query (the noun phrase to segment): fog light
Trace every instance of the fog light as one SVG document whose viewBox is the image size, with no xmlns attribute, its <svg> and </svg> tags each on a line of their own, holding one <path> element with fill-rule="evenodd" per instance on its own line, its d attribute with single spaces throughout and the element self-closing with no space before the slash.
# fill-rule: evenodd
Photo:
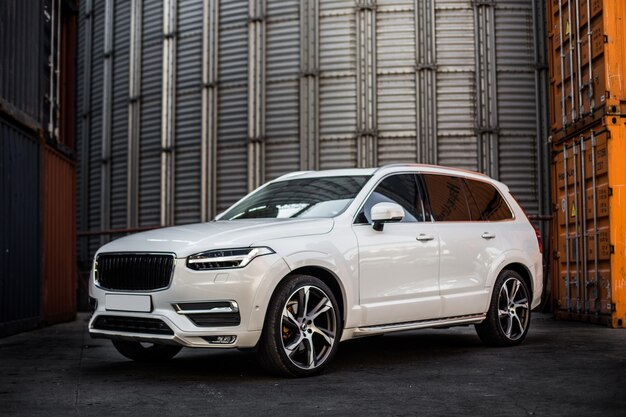
<svg viewBox="0 0 626 417">
<path fill-rule="evenodd" d="M 233 344 L 236 340 L 236 336 L 232 335 L 229 335 L 225 336 L 209 336 L 203 337 L 203 339 L 212 344 L 222 344 L 224 345 L 229 344 Z"/>
</svg>

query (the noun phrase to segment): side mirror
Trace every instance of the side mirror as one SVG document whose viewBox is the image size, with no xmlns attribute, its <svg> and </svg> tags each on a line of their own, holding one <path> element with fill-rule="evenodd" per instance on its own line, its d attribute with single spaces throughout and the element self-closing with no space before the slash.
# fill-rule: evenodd
<svg viewBox="0 0 626 417">
<path fill-rule="evenodd" d="M 373 229 L 377 231 L 383 231 L 384 223 L 389 222 L 396 222 L 401 221 L 404 217 L 404 209 L 399 205 L 395 203 L 383 202 L 374 205 L 371 209 L 371 218 L 373 225 Z"/>
</svg>

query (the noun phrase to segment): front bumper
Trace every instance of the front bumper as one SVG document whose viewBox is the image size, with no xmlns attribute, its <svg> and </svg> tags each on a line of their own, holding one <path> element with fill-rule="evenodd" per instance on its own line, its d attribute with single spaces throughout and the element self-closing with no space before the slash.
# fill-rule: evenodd
<svg viewBox="0 0 626 417">
<path fill-rule="evenodd" d="M 269 282 L 274 282 L 289 273 L 289 268 L 282 258 L 275 254 L 256 257 L 246 268 L 209 271 L 195 271 L 186 267 L 184 258 L 176 258 L 171 285 L 166 289 L 148 292 L 106 290 L 95 285 L 93 275 L 90 280 L 90 296 L 96 300 L 97 304 L 89 324 L 89 332 L 92 337 L 180 345 L 188 347 L 250 348 L 256 346 L 261 335 L 263 321 L 271 295 Z M 229 302 L 237 306 L 240 319 L 239 325 L 197 325 L 192 319 L 192 315 L 179 309 L 180 303 Z M 148 330 L 134 331 L 130 325 L 124 328 L 102 328 L 101 323 L 107 317 L 122 319 L 158 319 L 171 330 L 170 334 L 152 333 Z M 107 309 L 107 294 L 120 294 L 149 296 L 151 307 L 150 312 L 122 311 L 117 305 L 115 310 Z M 235 336 L 231 343 L 216 342 L 216 337 Z"/>
</svg>

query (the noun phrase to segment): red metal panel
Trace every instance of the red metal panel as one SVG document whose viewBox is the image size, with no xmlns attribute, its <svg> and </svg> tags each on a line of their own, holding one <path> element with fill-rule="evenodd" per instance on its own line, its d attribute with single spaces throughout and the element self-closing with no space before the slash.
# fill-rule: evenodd
<svg viewBox="0 0 626 417">
<path fill-rule="evenodd" d="M 42 197 L 43 213 L 43 239 L 42 248 L 43 252 L 42 303 L 42 317 L 44 321 L 50 323 L 70 320 L 74 318 L 76 311 L 76 299 L 77 275 L 75 257 L 76 238 L 75 219 L 76 212 L 75 199 L 75 163 L 64 156 L 49 146 L 45 146 L 43 153 Z"/>
</svg>

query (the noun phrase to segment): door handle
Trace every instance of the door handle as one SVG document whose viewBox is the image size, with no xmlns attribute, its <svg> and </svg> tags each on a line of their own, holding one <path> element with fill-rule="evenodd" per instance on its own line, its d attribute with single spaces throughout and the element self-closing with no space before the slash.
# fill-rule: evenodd
<svg viewBox="0 0 626 417">
<path fill-rule="evenodd" d="M 417 239 L 415 240 L 420 241 L 427 241 L 434 240 L 434 237 L 430 235 L 422 234 L 421 234 L 415 238 Z"/>
<path fill-rule="evenodd" d="M 493 233 L 487 232 L 485 232 L 480 236 L 484 239 L 488 239 L 487 240 L 495 238 L 497 236 Z"/>
</svg>

